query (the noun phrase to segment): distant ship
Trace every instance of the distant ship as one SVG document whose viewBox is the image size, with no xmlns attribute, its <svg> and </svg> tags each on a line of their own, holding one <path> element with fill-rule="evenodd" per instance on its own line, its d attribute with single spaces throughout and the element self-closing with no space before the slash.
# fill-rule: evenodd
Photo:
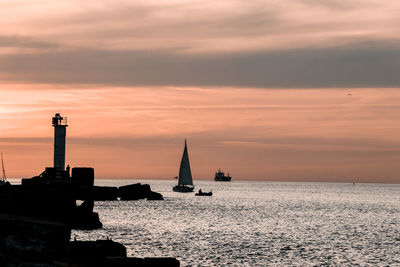
<svg viewBox="0 0 400 267">
<path fill-rule="evenodd" d="M 219 169 L 218 172 L 215 173 L 215 181 L 231 181 L 231 176 L 229 176 L 229 172 L 227 176 L 224 175 L 226 174 Z"/>
<path fill-rule="evenodd" d="M 194 188 L 192 177 L 189 160 L 187 148 L 186 139 L 185 140 L 185 145 L 184 149 L 180 166 L 179 174 L 178 179 L 178 184 L 173 187 L 173 191 L 178 192 L 193 192 Z"/>
</svg>

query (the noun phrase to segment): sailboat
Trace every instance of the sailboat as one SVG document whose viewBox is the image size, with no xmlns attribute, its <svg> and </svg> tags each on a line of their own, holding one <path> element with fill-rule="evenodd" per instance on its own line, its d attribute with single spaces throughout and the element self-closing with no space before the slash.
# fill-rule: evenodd
<svg viewBox="0 0 400 267">
<path fill-rule="evenodd" d="M 3 155 L 1 151 L 1 159 L 2 169 L 2 173 L 3 175 L 1 180 L 0 181 L 0 185 L 4 185 L 8 183 L 6 177 L 6 175 L 4 166 Z"/>
<path fill-rule="evenodd" d="M 173 191 L 178 192 L 193 192 L 194 188 L 192 177 L 189 160 L 187 147 L 186 138 L 185 141 L 185 145 L 184 149 L 180 166 L 178 180 L 178 184 L 173 187 Z"/>
</svg>

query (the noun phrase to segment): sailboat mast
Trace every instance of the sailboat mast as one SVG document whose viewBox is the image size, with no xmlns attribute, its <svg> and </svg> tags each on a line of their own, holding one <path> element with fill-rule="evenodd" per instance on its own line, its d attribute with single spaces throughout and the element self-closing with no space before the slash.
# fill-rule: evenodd
<svg viewBox="0 0 400 267">
<path fill-rule="evenodd" d="M 2 169 L 3 175 L 2 179 L 5 183 L 6 179 L 6 175 L 4 165 L 3 159 L 3 155 L 1 151 L 1 157 Z"/>
</svg>

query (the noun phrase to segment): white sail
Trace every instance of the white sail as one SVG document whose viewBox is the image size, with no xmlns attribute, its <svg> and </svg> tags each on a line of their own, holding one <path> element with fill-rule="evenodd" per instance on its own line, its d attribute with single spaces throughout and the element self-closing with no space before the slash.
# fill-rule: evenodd
<svg viewBox="0 0 400 267">
<path fill-rule="evenodd" d="M 180 166 L 179 174 L 178 185 L 193 185 L 193 183 L 190 166 L 187 148 L 186 139 L 185 141 L 185 145 L 183 154 Z"/>
</svg>

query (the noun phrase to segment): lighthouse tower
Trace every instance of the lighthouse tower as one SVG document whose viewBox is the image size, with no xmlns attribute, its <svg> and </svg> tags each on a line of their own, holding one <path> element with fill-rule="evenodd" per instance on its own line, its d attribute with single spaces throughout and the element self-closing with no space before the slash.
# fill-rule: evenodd
<svg viewBox="0 0 400 267">
<path fill-rule="evenodd" d="M 58 171 L 65 171 L 65 157 L 66 135 L 67 119 L 66 117 L 62 117 L 59 113 L 56 113 L 54 117 L 52 119 L 52 126 L 53 124 L 55 130 L 54 133 L 54 168 Z"/>
</svg>

